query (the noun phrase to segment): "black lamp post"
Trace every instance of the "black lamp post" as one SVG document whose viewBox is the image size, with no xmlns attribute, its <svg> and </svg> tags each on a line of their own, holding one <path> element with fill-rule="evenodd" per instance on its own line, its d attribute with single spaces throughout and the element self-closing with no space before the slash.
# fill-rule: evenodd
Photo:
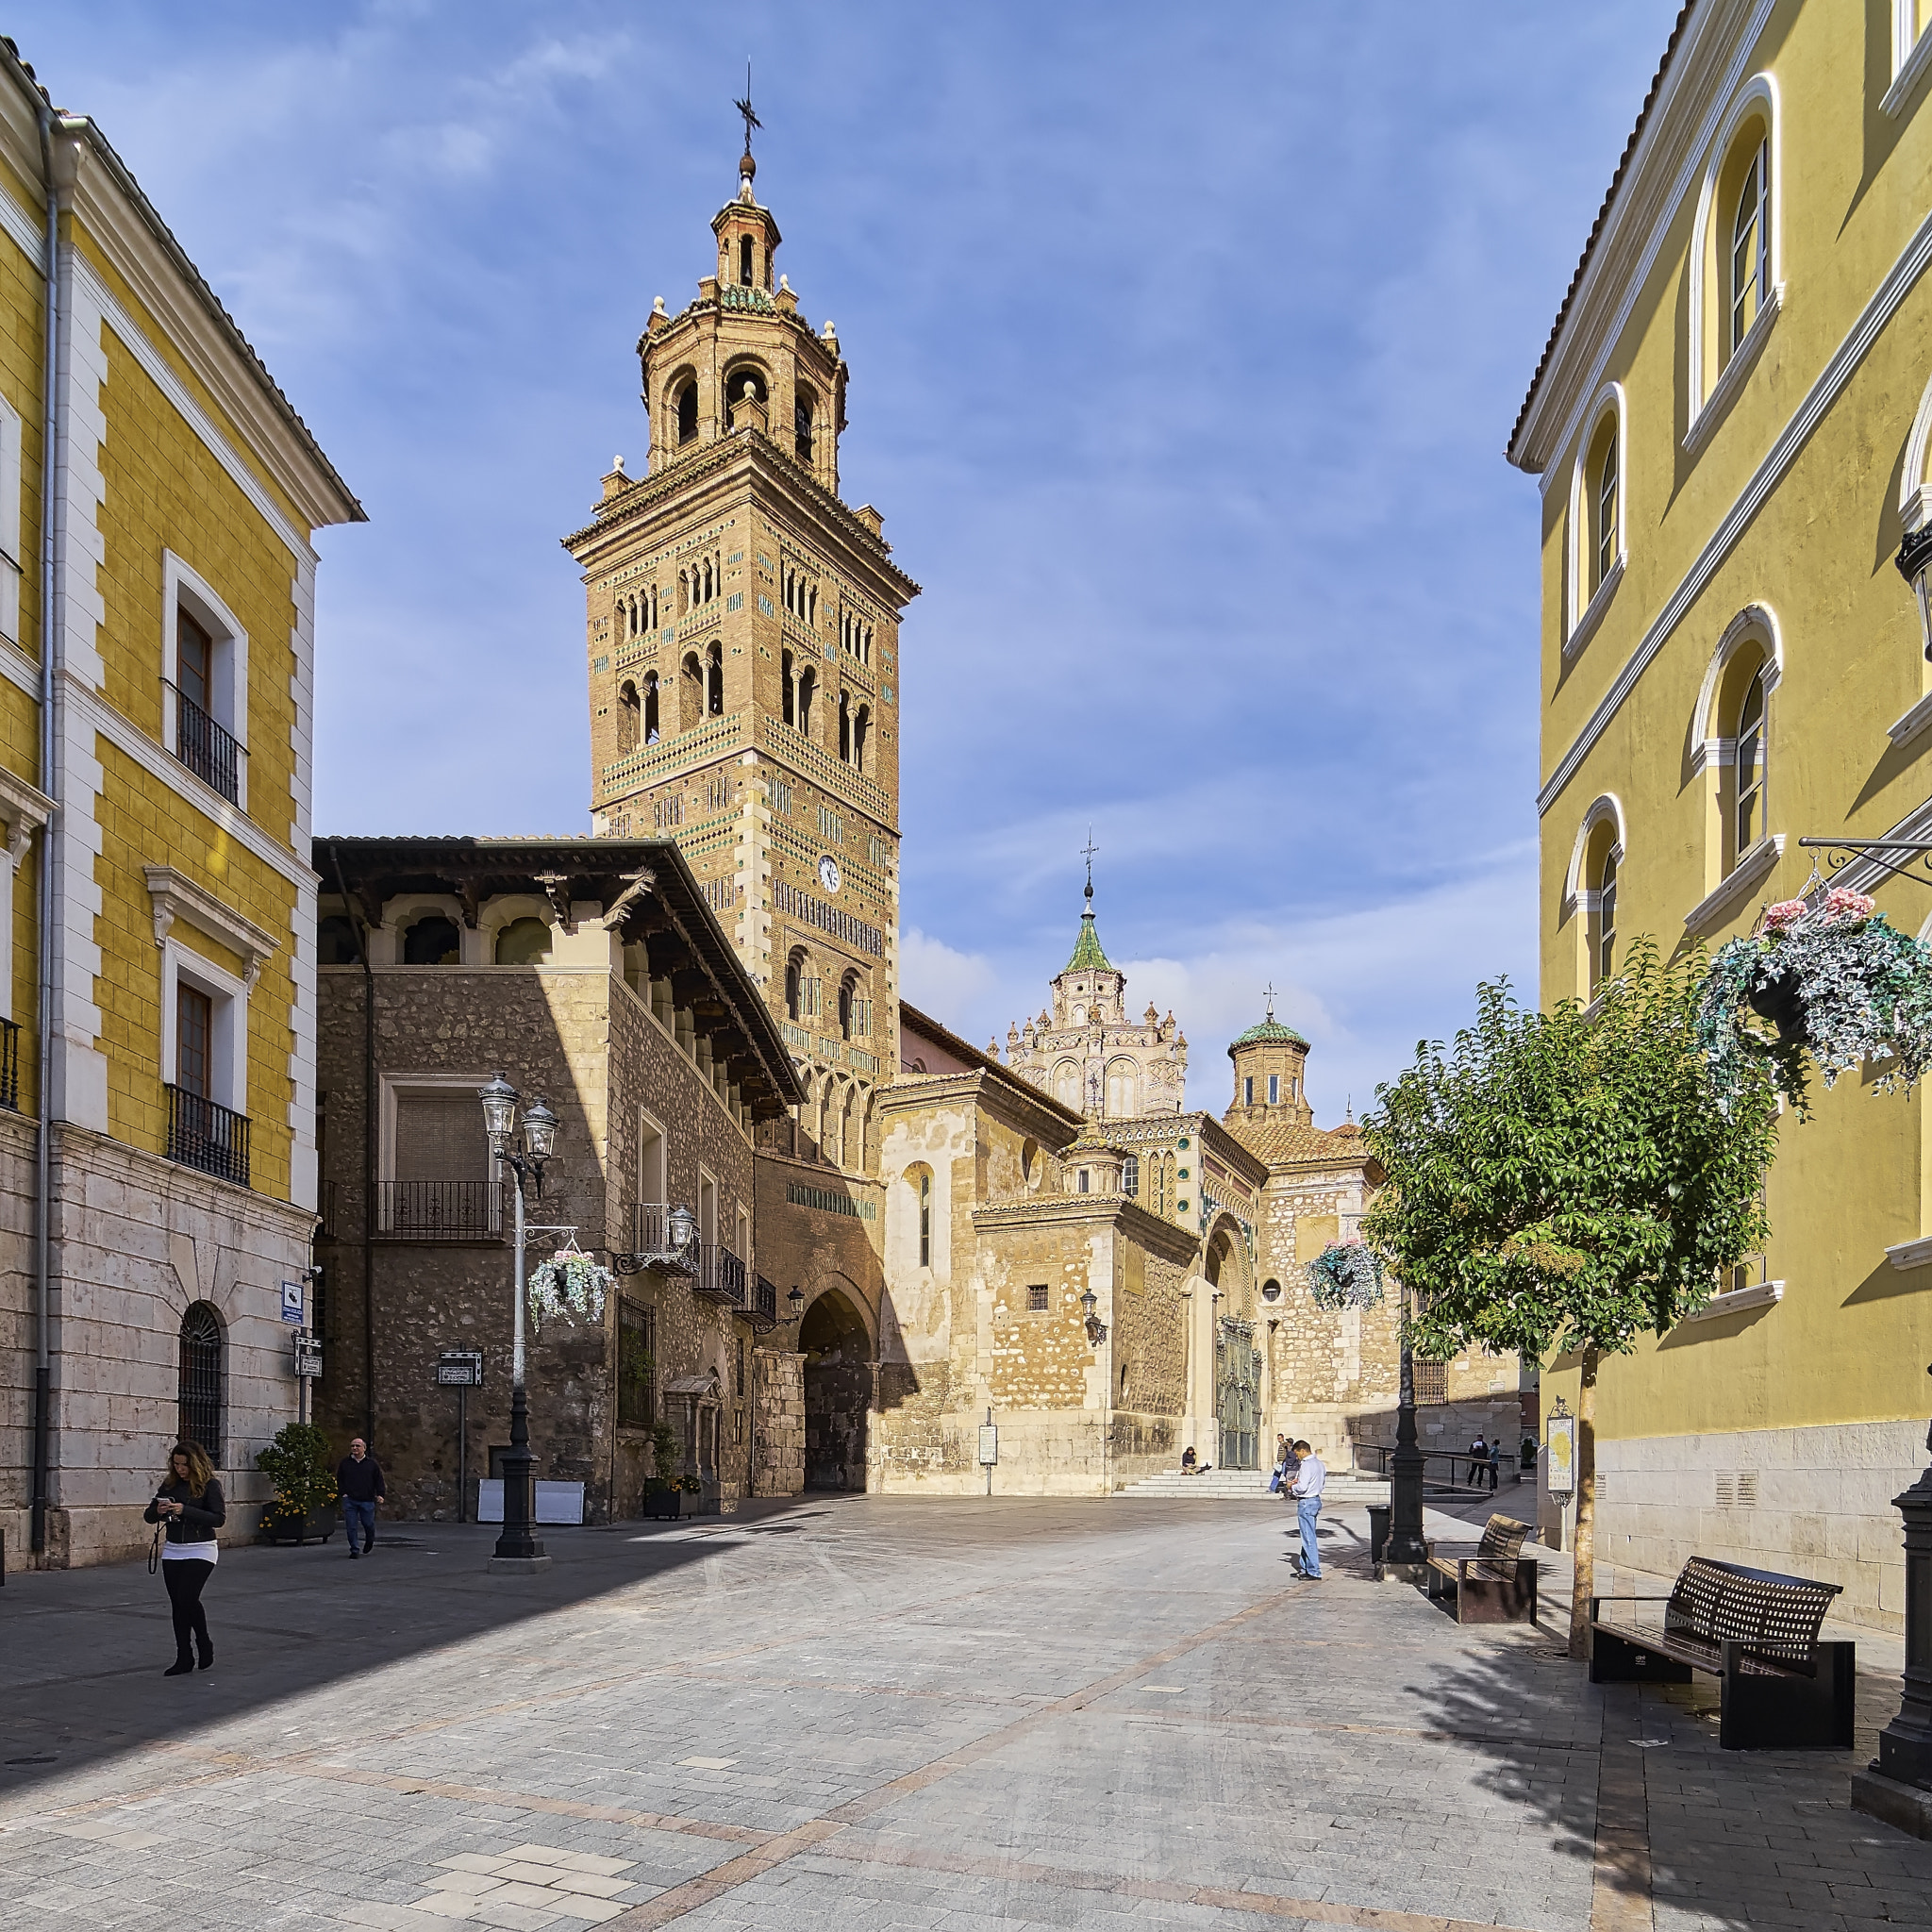
<svg viewBox="0 0 1932 1932">
<path fill-rule="evenodd" d="M 1424 1457 L 1419 1448 L 1413 1358 L 1409 1331 L 1408 1291 L 1405 1283 L 1400 1290 L 1400 1359 L 1396 1444 L 1391 1462 L 1390 1537 L 1384 1554 L 1383 1575 L 1407 1581 L 1420 1581 L 1428 1554 L 1424 1533 Z"/>
<path fill-rule="evenodd" d="M 1905 1619 L 1906 1656 L 1901 1709 L 1879 1735 L 1879 1754 L 1871 1770 L 1904 1784 L 1932 1790 L 1932 1467 L 1928 1467 L 1914 1485 L 1893 1500 L 1905 1522 L 1906 1580 Z M 1927 1448 L 1932 1451 L 1932 1430 L 1928 1430 Z"/>
<path fill-rule="evenodd" d="M 534 1531 L 534 1457 L 530 1449 L 525 1378 L 525 1181 L 531 1185 L 533 1198 L 541 1200 L 542 1170 L 555 1152 L 558 1118 L 540 1098 L 524 1111 L 521 1150 L 510 1145 L 517 1129 L 518 1091 L 499 1074 L 479 1091 L 492 1158 L 509 1167 L 514 1177 L 514 1299 L 510 1446 L 503 1458 L 504 1506 L 503 1528 L 495 1546 L 492 1566 L 525 1572 L 549 1565 L 549 1559 Z"/>
<path fill-rule="evenodd" d="M 1913 591 L 1917 603 L 1927 660 L 1932 662 L 1932 523 L 1906 534 L 1896 558 L 1897 567 Z"/>
</svg>

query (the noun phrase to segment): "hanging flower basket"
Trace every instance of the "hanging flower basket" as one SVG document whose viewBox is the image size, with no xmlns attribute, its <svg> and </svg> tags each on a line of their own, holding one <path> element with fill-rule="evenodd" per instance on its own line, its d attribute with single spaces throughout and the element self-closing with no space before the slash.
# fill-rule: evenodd
<svg viewBox="0 0 1932 1932">
<path fill-rule="evenodd" d="M 1816 907 L 1800 898 L 1768 908 L 1757 933 L 1728 941 L 1715 957 L 1703 984 L 1697 1029 L 1719 1106 L 1728 1107 L 1741 1086 L 1747 1055 L 1769 1058 L 1784 1094 L 1801 1113 L 1805 1110 L 1805 1057 L 1807 1053 L 1830 1088 L 1840 1073 L 1869 1061 L 1881 1061 L 1874 1084 L 1881 1090 L 1914 1085 L 1932 1063 L 1932 949 L 1890 925 L 1867 895 L 1836 887 Z M 1776 1030 L 1770 1036 L 1750 1024 L 1754 1016 Z"/>
<path fill-rule="evenodd" d="M 1310 1291 L 1318 1307 L 1330 1311 L 1371 1307 L 1383 1300 L 1382 1266 L 1379 1257 L 1358 1237 L 1329 1244 L 1307 1269 Z"/>
<path fill-rule="evenodd" d="M 540 1264 L 528 1276 L 527 1288 L 531 1316 L 540 1328 L 550 1318 L 565 1315 L 600 1324 L 613 1282 L 612 1273 L 579 1252 L 565 1251 Z"/>
</svg>

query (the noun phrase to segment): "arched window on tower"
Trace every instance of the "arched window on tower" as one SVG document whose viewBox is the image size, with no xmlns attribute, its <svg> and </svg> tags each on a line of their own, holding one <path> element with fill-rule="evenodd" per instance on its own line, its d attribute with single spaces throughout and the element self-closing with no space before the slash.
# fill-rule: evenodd
<svg viewBox="0 0 1932 1932">
<path fill-rule="evenodd" d="M 799 391 L 794 402 L 794 446 L 797 459 L 808 464 L 813 460 L 814 452 L 813 432 L 813 400 L 808 391 Z"/>
<path fill-rule="evenodd" d="M 855 717 L 853 739 L 853 763 L 862 774 L 865 770 L 871 722 L 869 708 L 861 705 Z"/>
<path fill-rule="evenodd" d="M 839 755 L 841 761 L 852 762 L 852 724 L 849 695 L 841 691 L 839 699 Z"/>
<path fill-rule="evenodd" d="M 679 731 L 689 730 L 701 722 L 704 715 L 704 669 L 695 652 L 689 652 L 683 660 L 679 682 Z"/>
<path fill-rule="evenodd" d="M 838 997 L 838 1021 L 841 1038 L 850 1041 L 855 1036 L 856 1005 L 858 995 L 856 975 L 848 974 L 841 982 Z"/>
<path fill-rule="evenodd" d="M 709 646 L 708 667 L 707 708 L 709 715 L 722 715 L 724 708 L 724 688 L 722 657 L 722 644 L 715 641 Z"/>
<path fill-rule="evenodd" d="M 795 1024 L 802 1019 L 802 961 L 798 956 L 794 956 L 788 961 L 785 972 L 785 1000 L 788 1018 Z"/>
<path fill-rule="evenodd" d="M 741 236 L 739 255 L 739 278 L 741 285 L 752 286 L 754 281 L 754 242 L 750 235 Z"/>
<path fill-rule="evenodd" d="M 812 730 L 812 712 L 816 688 L 816 671 L 808 665 L 800 676 L 798 688 L 798 711 L 797 727 L 809 737 Z"/>
<path fill-rule="evenodd" d="M 695 441 L 698 434 L 698 390 L 694 377 L 679 391 L 676 401 L 677 439 L 680 445 Z"/>
<path fill-rule="evenodd" d="M 931 1266 L 931 1176 L 929 1171 L 922 1171 L 919 1182 L 919 1263 L 923 1268 Z"/>
<path fill-rule="evenodd" d="M 658 678 L 655 672 L 645 674 L 641 695 L 641 740 L 646 744 L 657 742 L 660 735 L 659 715 Z"/>
<path fill-rule="evenodd" d="M 621 756 L 636 750 L 639 742 L 640 698 L 636 684 L 626 679 L 620 687 L 618 693 L 617 749 Z"/>
<path fill-rule="evenodd" d="M 781 653 L 782 704 L 783 722 L 789 725 L 796 725 L 796 694 L 793 655 L 788 650 Z"/>
</svg>

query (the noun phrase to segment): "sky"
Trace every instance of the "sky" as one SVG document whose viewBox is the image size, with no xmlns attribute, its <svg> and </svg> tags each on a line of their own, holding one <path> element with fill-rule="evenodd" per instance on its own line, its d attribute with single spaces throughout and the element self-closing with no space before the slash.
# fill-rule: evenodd
<svg viewBox="0 0 1932 1932">
<path fill-rule="evenodd" d="M 1224 1046 L 1264 1006 L 1309 1037 L 1308 1092 L 1324 1125 L 1469 1017 L 1479 979 L 1536 987 L 1537 485 L 1501 449 L 1675 14 L 1677 0 L 1216 4 L 667 5 L 397 0 L 305 7 L 30 0 L 7 26 L 60 107 L 95 118 L 289 394 L 372 519 L 318 535 L 316 828 L 320 833 L 576 833 L 590 828 L 583 587 L 558 539 L 583 523 L 615 452 L 639 472 L 647 444 L 634 346 L 656 294 L 679 310 L 713 259 L 708 220 L 735 191 L 745 60 L 759 118 L 758 192 L 785 236 L 777 258 L 814 329 L 831 317 L 852 373 L 841 491 L 881 509 L 896 560 L 923 588 L 902 629 L 902 975 L 906 997 L 979 1043 L 1041 1008 L 1075 939 L 1091 825 L 1099 932 L 1136 1008 L 1173 1009 L 1191 1043 L 1190 1105 L 1220 1109 L 1232 1094 Z"/>
</svg>

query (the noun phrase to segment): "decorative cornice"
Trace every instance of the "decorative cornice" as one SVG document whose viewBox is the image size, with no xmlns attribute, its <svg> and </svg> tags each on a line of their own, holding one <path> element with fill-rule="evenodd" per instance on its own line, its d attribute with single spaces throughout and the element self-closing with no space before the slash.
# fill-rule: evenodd
<svg viewBox="0 0 1932 1932">
<path fill-rule="evenodd" d="M 1782 855 L 1786 835 L 1775 834 L 1759 841 L 1746 852 L 1727 877 L 1683 917 L 1686 932 L 1700 937 L 1718 925 L 1729 923 L 1751 892 L 1770 875 Z"/>
<path fill-rule="evenodd" d="M 143 872 L 152 903 L 155 943 L 163 946 L 176 920 L 198 930 L 238 955 L 243 962 L 245 985 L 253 991 L 268 958 L 279 943 L 271 934 L 222 902 L 205 888 L 168 866 L 145 866 Z"/>
<path fill-rule="evenodd" d="M 8 858 L 16 865 L 24 858 L 34 831 L 48 822 L 56 808 L 53 800 L 25 780 L 0 767 L 0 815 L 5 817 L 8 828 L 7 848 Z"/>
</svg>

